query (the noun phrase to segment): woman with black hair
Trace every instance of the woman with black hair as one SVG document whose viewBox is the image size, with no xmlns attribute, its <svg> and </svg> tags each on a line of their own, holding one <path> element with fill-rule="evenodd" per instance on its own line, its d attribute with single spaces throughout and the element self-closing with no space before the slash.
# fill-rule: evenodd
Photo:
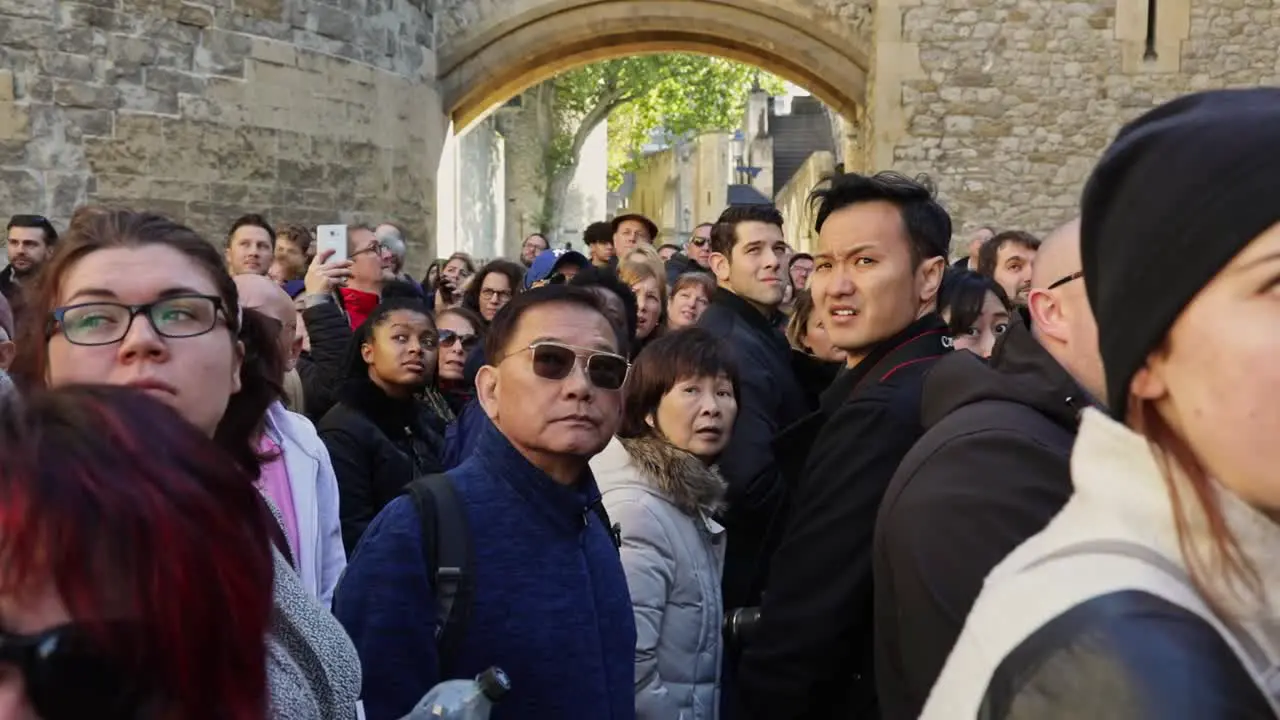
<svg viewBox="0 0 1280 720">
<path fill-rule="evenodd" d="M 438 333 L 429 311 L 419 299 L 394 298 L 383 301 L 356 332 L 349 349 L 346 381 L 340 391 L 338 404 L 323 417 L 317 429 L 329 452 L 338 481 L 340 518 L 344 545 L 350 557 L 364 530 L 377 512 L 417 476 L 442 470 L 440 459 L 443 452 L 443 421 L 418 399 L 418 394 L 433 384 L 437 367 Z"/>
<path fill-rule="evenodd" d="M 1005 334 L 1008 329 L 1014 309 L 1002 287 L 991 278 L 972 271 L 949 269 L 945 274 L 939 293 L 939 313 L 948 326 L 954 349 L 970 351 L 984 358 L 990 357 L 997 339 Z"/>
</svg>

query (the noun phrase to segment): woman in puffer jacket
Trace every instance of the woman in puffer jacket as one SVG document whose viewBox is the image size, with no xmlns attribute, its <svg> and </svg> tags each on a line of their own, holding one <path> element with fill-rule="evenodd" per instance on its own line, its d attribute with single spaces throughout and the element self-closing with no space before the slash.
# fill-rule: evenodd
<svg viewBox="0 0 1280 720">
<path fill-rule="evenodd" d="M 724 482 L 712 464 L 728 442 L 737 412 L 738 377 L 726 349 L 708 331 L 694 328 L 677 331 L 655 340 L 636 360 L 627 384 L 626 411 L 619 436 L 590 462 L 608 514 L 621 531 L 621 554 L 633 605 L 637 630 L 635 682 L 637 717 L 642 720 L 714 720 L 719 717 L 722 606 L 721 583 L 725 543 L 724 530 L 712 518 L 723 499 Z"/>
<path fill-rule="evenodd" d="M 1183 97 L 1150 112 L 1123 129 L 1090 177 L 1082 202 L 1082 270 L 1054 284 L 1082 283 L 1096 317 L 1111 417 L 1090 408 L 1083 418 L 1070 462 L 1074 494 L 1058 516 L 992 570 L 923 712 L 926 719 L 1220 720 L 1276 717 L 1280 704 L 1280 564 L 1280 489 L 1276 468 L 1280 461 L 1280 242 L 1280 164 L 1280 89 L 1217 91 Z"/>
</svg>

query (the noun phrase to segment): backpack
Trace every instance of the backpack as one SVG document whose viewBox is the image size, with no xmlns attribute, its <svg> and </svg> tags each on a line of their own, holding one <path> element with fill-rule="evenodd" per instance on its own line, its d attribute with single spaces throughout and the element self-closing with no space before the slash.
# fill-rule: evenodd
<svg viewBox="0 0 1280 720">
<path fill-rule="evenodd" d="M 445 474 L 430 474 L 418 478 L 405 487 L 404 492 L 413 502 L 420 519 L 424 558 L 433 572 L 432 586 L 436 597 L 436 645 L 443 670 L 446 659 L 457 658 L 470 616 L 474 595 L 474 550 L 463 503 L 454 485 Z M 612 524 L 601 500 L 597 499 L 590 508 L 607 529 L 616 549 L 621 548 L 621 531 L 618 525 Z"/>
</svg>

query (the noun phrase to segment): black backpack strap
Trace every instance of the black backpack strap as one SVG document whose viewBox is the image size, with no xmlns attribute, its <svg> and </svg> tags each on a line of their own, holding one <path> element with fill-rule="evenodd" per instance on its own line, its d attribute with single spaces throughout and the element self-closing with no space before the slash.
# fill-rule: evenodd
<svg viewBox="0 0 1280 720">
<path fill-rule="evenodd" d="M 473 548 L 464 506 L 453 484 L 445 474 L 433 474 L 420 477 L 405 487 L 405 491 L 414 501 L 420 516 L 424 556 L 433 573 L 433 586 L 436 598 L 437 627 L 436 638 L 438 654 L 443 671 L 457 657 L 470 615 L 474 593 Z"/>
<path fill-rule="evenodd" d="M 621 526 L 612 522 L 603 503 L 603 497 L 599 496 L 591 505 L 590 508 L 600 521 L 603 527 L 608 533 L 616 549 L 620 550 L 622 545 Z"/>
</svg>

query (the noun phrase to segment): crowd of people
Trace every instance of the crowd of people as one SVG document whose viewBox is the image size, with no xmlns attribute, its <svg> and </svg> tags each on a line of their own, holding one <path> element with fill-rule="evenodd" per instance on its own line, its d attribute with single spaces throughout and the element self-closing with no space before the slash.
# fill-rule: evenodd
<svg viewBox="0 0 1280 720">
<path fill-rule="evenodd" d="M 1280 500 L 1270 442 L 1280 427 L 1275 395 L 1280 276 L 1280 207 L 1270 197 L 1280 172 L 1280 90 L 1209 91 L 1177 99 L 1132 121 L 1103 154 L 1083 190 L 1078 216 L 1046 234 L 981 227 L 955 262 L 948 257 L 956 225 L 925 178 L 843 172 L 811 193 L 816 247 L 796 253 L 774 206 L 734 206 L 678 244 L 665 244 L 651 219 L 628 213 L 586 229 L 581 253 L 529 235 L 516 260 L 447 256 L 416 278 L 406 273 L 410 245 L 398 224 L 348 225 L 345 259 L 318 247 L 310 229 L 246 213 L 218 246 L 182 224 L 147 211 L 83 206 L 61 233 L 41 215 L 12 216 L 0 293 L 0 718 L 400 720 L 438 683 L 501 668 L 512 683 L 494 718 L 709 720 L 869 718 L 1244 718 L 1280 716 L 1280 615 L 1270 555 L 1280 550 Z"/>
</svg>

